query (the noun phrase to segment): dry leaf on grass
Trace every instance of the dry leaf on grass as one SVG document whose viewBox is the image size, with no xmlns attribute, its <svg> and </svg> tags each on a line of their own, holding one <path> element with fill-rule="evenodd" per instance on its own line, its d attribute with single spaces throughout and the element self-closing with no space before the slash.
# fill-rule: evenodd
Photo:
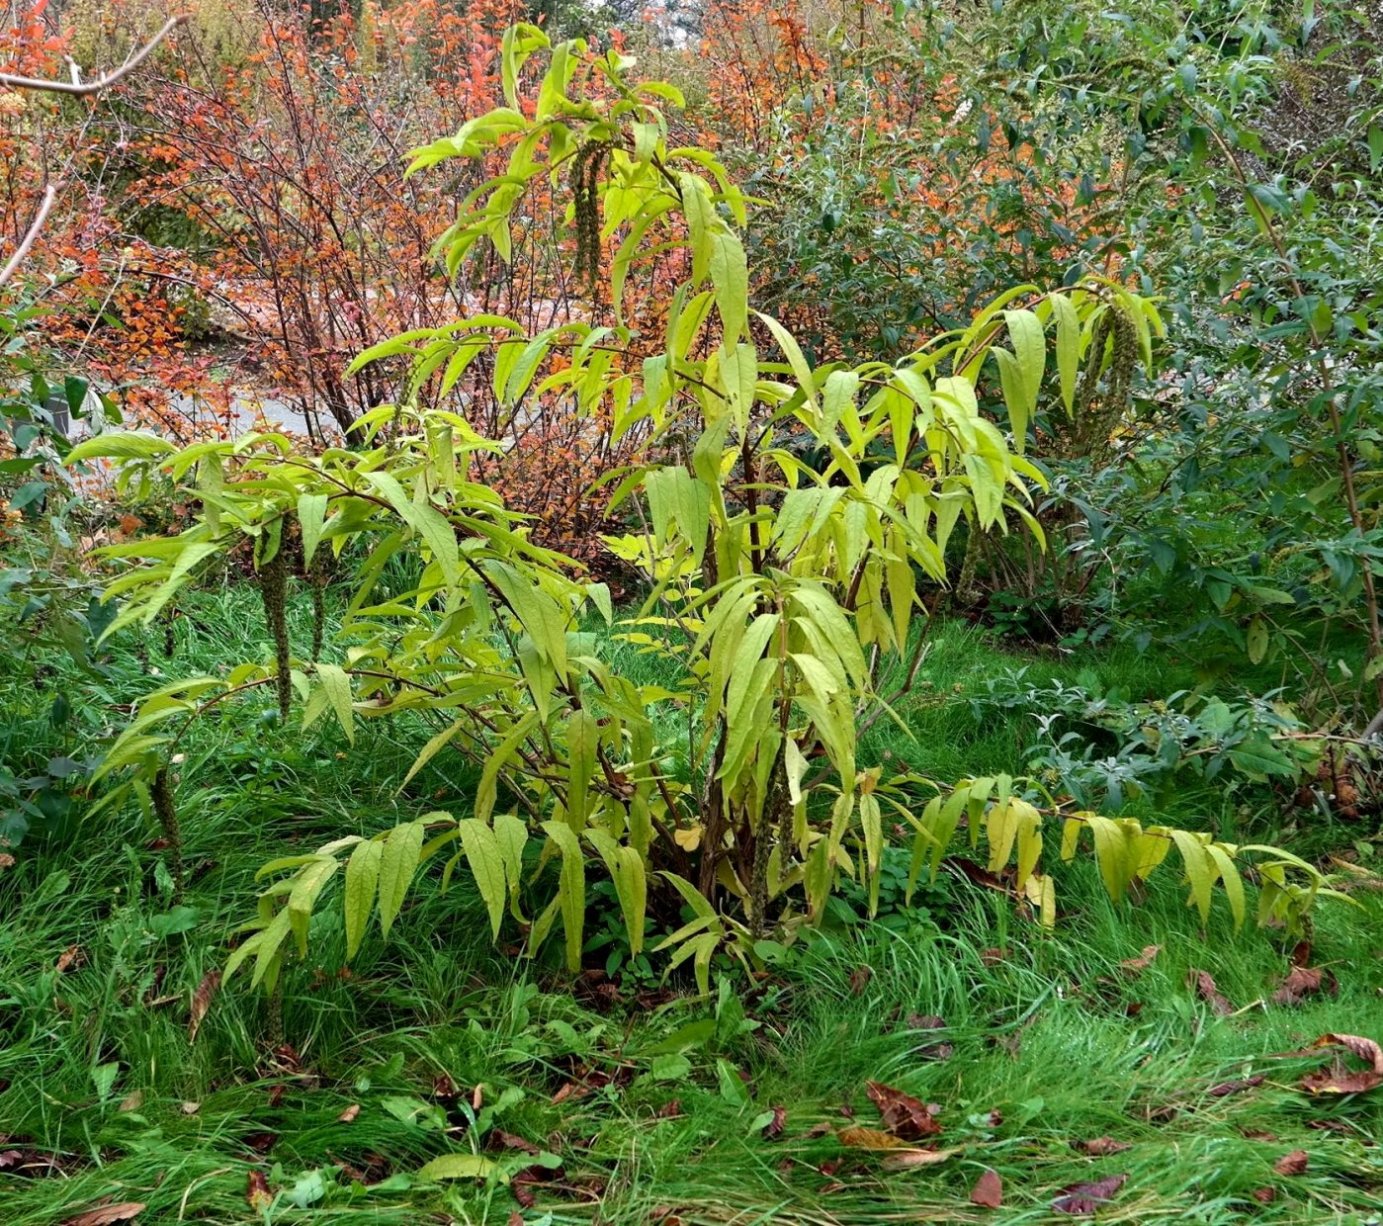
<svg viewBox="0 0 1383 1226">
<path fill-rule="evenodd" d="M 1072 1148 L 1092 1157 L 1107 1156 L 1127 1150 L 1131 1148 L 1131 1143 L 1119 1141 L 1109 1136 L 1102 1136 L 1090 1140 L 1072 1141 Z"/>
<path fill-rule="evenodd" d="M 1128 1179 L 1128 1174 L 1122 1173 L 1094 1182 L 1068 1186 L 1052 1203 L 1053 1211 L 1074 1215 L 1085 1215 L 1094 1213 L 1114 1196 Z"/>
<path fill-rule="evenodd" d="M 1305 998 L 1323 990 L 1333 994 L 1338 993 L 1338 984 L 1334 977 L 1322 969 L 1296 966 L 1288 974 L 1271 998 L 1273 1003 L 1287 1006 L 1299 1004 Z"/>
<path fill-rule="evenodd" d="M 898 1137 L 911 1140 L 940 1134 L 942 1128 L 935 1120 L 936 1108 L 931 1104 L 925 1104 L 916 1098 L 897 1089 L 874 1081 L 870 1081 L 865 1084 L 868 1095 L 878 1108 L 888 1130 Z"/>
<path fill-rule="evenodd" d="M 145 1204 L 137 1202 L 124 1202 L 98 1207 L 64 1220 L 63 1226 L 114 1226 L 114 1224 L 132 1221 L 146 1208 Z"/>
<path fill-rule="evenodd" d="M 1139 956 L 1121 961 L 1120 966 L 1131 974 L 1137 975 L 1147 968 L 1156 960 L 1162 949 L 1161 945 L 1148 945 L 1143 948 Z"/>
<path fill-rule="evenodd" d="M 971 1190 L 969 1198 L 972 1204 L 994 1210 L 1003 1206 L 1003 1190 L 1001 1178 L 997 1172 L 988 1168 L 981 1175 Z"/>
<path fill-rule="evenodd" d="M 1234 1007 L 1224 995 L 1219 991 L 1214 979 L 1208 972 L 1192 969 L 1188 974 L 1188 980 L 1195 988 L 1198 994 L 1210 1007 L 1214 1013 L 1220 1016 L 1226 1016 L 1234 1012 Z"/>
<path fill-rule="evenodd" d="M 1255 1075 L 1248 1078 L 1227 1081 L 1211 1087 L 1207 1092 L 1210 1097 L 1225 1097 L 1257 1087 L 1263 1083 L 1265 1079 L 1262 1075 Z"/>
<path fill-rule="evenodd" d="M 1305 1150 L 1294 1150 L 1280 1158 L 1274 1165 L 1274 1170 L 1279 1174 L 1286 1176 L 1294 1176 L 1304 1174 L 1309 1166 L 1309 1156 Z"/>
<path fill-rule="evenodd" d="M 264 1173 L 257 1170 L 250 1170 L 247 1177 L 246 1200 L 251 1210 L 257 1214 L 263 1214 L 273 1202 L 273 1196 L 270 1190 Z"/>
<path fill-rule="evenodd" d="M 188 1044 L 194 1043 L 204 1019 L 220 986 L 222 974 L 218 969 L 209 973 L 203 978 L 194 992 L 190 1005 L 188 1027 Z"/>
<path fill-rule="evenodd" d="M 1383 1050 L 1376 1041 L 1365 1037 L 1345 1034 L 1327 1033 L 1312 1044 L 1313 1048 L 1343 1048 L 1370 1066 L 1363 1070 L 1347 1070 L 1339 1059 L 1329 1068 L 1322 1069 L 1302 1077 L 1300 1084 L 1310 1094 L 1350 1094 L 1367 1092 L 1383 1084 Z"/>
<path fill-rule="evenodd" d="M 338 1122 L 343 1123 L 351 1123 L 359 1116 L 361 1109 L 360 1104 L 349 1104 L 337 1117 Z"/>
<path fill-rule="evenodd" d="M 883 1160 L 883 1166 L 891 1171 L 933 1165 L 943 1162 L 962 1151 L 958 1148 L 942 1149 L 938 1150 L 920 1147 L 915 1147 L 890 1152 Z"/>
</svg>

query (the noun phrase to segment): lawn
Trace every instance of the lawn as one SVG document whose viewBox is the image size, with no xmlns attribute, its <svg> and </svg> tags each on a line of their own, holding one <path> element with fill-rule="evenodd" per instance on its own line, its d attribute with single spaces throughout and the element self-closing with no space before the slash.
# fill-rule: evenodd
<svg viewBox="0 0 1383 1226">
<path fill-rule="evenodd" d="M 1204 932 L 1173 873 L 1159 874 L 1139 898 L 1111 904 L 1087 861 L 1060 868 L 1061 923 L 1049 934 L 953 860 L 904 907 L 905 849 L 890 849 L 878 919 L 847 893 L 823 930 L 748 985 L 718 966 L 709 1000 L 658 963 L 613 969 L 614 899 L 597 900 L 584 976 L 492 946 L 470 877 L 416 891 L 387 942 L 374 933 L 347 969 L 339 906 L 318 909 L 309 963 L 291 966 L 279 1000 L 250 992 L 245 976 L 218 990 L 215 975 L 253 906 L 256 869 L 275 857 L 346 832 L 371 833 L 424 806 L 457 806 L 474 783 L 432 767 L 401 796 L 396 789 L 426 730 L 367 725 L 350 754 L 335 725 L 285 729 L 253 699 L 202 722 L 186 745 L 178 800 L 191 885 L 176 907 L 153 824 L 133 805 L 86 820 L 79 807 L 0 874 L 0 1211 L 6 1226 L 63 1223 L 95 1208 L 143 1203 L 145 1222 L 788 1223 L 1061 1222 L 1090 1209 L 1107 1222 L 1379 1222 L 1383 1094 L 1309 1095 L 1299 1083 L 1334 1054 L 1305 1048 L 1328 1032 L 1378 1037 L 1383 1008 L 1383 894 L 1375 879 L 1317 910 L 1309 957 L 1322 982 L 1296 1004 L 1276 1001 L 1292 961 L 1282 940 L 1250 928 L 1236 935 L 1221 903 Z M 1022 655 L 965 623 L 942 623 L 904 716 L 912 736 L 885 725 L 870 733 L 912 770 L 948 779 L 1013 765 L 1035 741 L 1033 712 L 992 702 L 990 681 L 1024 667 L 1023 685 L 1120 686 L 1134 698 L 1196 681 L 1190 664 L 1126 652 Z M 157 669 L 188 675 L 261 648 L 255 592 L 234 586 L 201 595 L 173 625 L 171 661 L 161 632 L 137 652 L 122 638 L 60 729 L 50 726 L 54 693 L 75 694 L 76 673 L 60 670 L 24 690 L 16 666 L 4 680 L 10 759 L 85 754 Z M 1178 822 L 1226 830 L 1248 815 L 1296 848 L 1342 846 L 1350 832 L 1246 808 L 1221 788 L 1202 784 L 1158 801 Z M 458 1171 L 487 1177 L 432 1180 L 425 1165 L 449 1154 Z M 659 666 L 629 652 L 621 665 L 632 672 Z"/>
</svg>

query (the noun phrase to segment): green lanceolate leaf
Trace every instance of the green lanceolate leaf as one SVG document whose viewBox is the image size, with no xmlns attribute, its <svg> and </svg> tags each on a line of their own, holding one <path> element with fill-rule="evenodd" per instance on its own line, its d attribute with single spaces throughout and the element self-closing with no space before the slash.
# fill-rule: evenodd
<svg viewBox="0 0 1383 1226">
<path fill-rule="evenodd" d="M 420 820 L 398 826 L 388 834 L 383 844 L 378 879 L 379 913 L 382 932 L 386 937 L 401 908 L 418 865 L 425 834 L 424 825 Z"/>
<path fill-rule="evenodd" d="M 557 902 L 563 922 L 566 945 L 566 958 L 568 969 L 574 972 L 580 968 L 585 907 L 584 859 L 577 837 L 568 825 L 562 822 L 548 821 L 541 826 L 561 853 L 561 866 Z"/>
<path fill-rule="evenodd" d="M 473 818 L 460 821 L 458 827 L 463 850 L 480 894 L 489 914 L 493 938 L 498 939 L 508 893 L 508 887 L 505 860 L 494 832 L 485 822 Z"/>
<path fill-rule="evenodd" d="M 376 839 L 358 843 L 346 866 L 344 893 L 344 918 L 348 960 L 353 958 L 358 951 L 375 904 L 384 844 Z"/>
</svg>

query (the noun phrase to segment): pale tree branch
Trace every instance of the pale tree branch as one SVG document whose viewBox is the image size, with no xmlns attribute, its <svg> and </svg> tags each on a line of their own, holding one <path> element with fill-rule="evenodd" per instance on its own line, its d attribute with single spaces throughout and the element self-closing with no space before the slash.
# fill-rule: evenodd
<svg viewBox="0 0 1383 1226">
<path fill-rule="evenodd" d="M 103 91 L 117 83 L 131 72 L 157 48 L 173 30 L 187 20 L 186 14 L 169 19 L 155 35 L 118 68 L 90 82 L 81 82 L 79 67 L 69 59 L 72 78 L 71 82 L 24 77 L 0 72 L 0 87 L 83 96 L 89 96 Z M 0 288 L 8 282 L 30 251 L 56 200 L 57 188 L 50 184 L 46 188 L 34 219 L 18 246 L 0 272 Z"/>
<path fill-rule="evenodd" d="M 34 219 L 17 248 L 0 272 L 0 288 L 5 285 L 26 257 L 44 224 L 56 198 L 57 188 L 50 184 L 45 191 Z"/>
<path fill-rule="evenodd" d="M 117 83 L 132 71 L 150 55 L 175 28 L 188 20 L 185 14 L 170 19 L 146 44 L 133 54 L 118 68 L 92 81 L 82 83 L 74 63 L 73 67 L 74 81 L 67 81 L 32 78 L 0 73 L 0 85 L 15 89 L 22 89 L 85 96 L 101 92 Z"/>
</svg>

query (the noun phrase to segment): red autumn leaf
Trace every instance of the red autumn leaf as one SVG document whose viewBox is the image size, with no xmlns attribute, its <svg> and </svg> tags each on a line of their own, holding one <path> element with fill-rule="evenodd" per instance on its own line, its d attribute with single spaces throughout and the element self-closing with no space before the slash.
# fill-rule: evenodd
<svg viewBox="0 0 1383 1226">
<path fill-rule="evenodd" d="M 873 975 L 872 968 L 863 965 L 856 968 L 849 977 L 849 984 L 853 995 L 859 995 L 863 993 Z"/>
<path fill-rule="evenodd" d="M 1262 1204 L 1270 1204 L 1275 1201 L 1277 1194 L 1276 1189 L 1270 1186 L 1264 1186 L 1253 1190 L 1250 1194 L 1255 1201 Z"/>
<path fill-rule="evenodd" d="M 220 986 L 222 974 L 218 969 L 210 972 L 203 978 L 194 992 L 190 1006 L 188 1028 L 188 1044 L 194 1043 L 201 1025 Z"/>
<path fill-rule="evenodd" d="M 1128 1179 L 1128 1174 L 1124 1173 L 1110 1176 L 1100 1181 L 1067 1186 L 1052 1203 L 1053 1211 L 1074 1215 L 1094 1214 L 1100 1206 L 1110 1200 Z"/>
<path fill-rule="evenodd" d="M 1255 1075 L 1245 1079 L 1230 1080 L 1211 1087 L 1206 1093 L 1212 1097 L 1224 1097 L 1257 1087 L 1262 1084 L 1265 1079 L 1262 1075 Z"/>
<path fill-rule="evenodd" d="M 1131 1148 L 1131 1143 L 1119 1141 L 1107 1135 L 1088 1140 L 1073 1141 L 1071 1147 L 1091 1157 L 1107 1156 L 1127 1150 Z"/>
<path fill-rule="evenodd" d="M 1309 1156 L 1305 1150 L 1296 1149 L 1285 1155 L 1274 1164 L 1274 1170 L 1279 1174 L 1286 1176 L 1294 1176 L 1304 1174 L 1309 1166 Z"/>
<path fill-rule="evenodd" d="M 1220 992 L 1213 978 L 1208 972 L 1192 969 L 1188 975 L 1188 979 L 1194 986 L 1198 994 L 1211 1008 L 1214 1013 L 1220 1016 L 1226 1016 L 1234 1012 L 1234 1008 L 1227 998 Z"/>
<path fill-rule="evenodd" d="M 1002 1179 L 997 1172 L 988 1168 L 981 1175 L 971 1190 L 969 1198 L 972 1204 L 982 1207 L 993 1209 L 1002 1208 L 1003 1200 Z"/>
<path fill-rule="evenodd" d="M 63 1226 L 108 1226 L 133 1220 L 146 1208 L 145 1204 L 137 1202 L 124 1202 L 95 1208 L 64 1220 Z"/>
<path fill-rule="evenodd" d="M 1139 974 L 1154 962 L 1162 949 L 1161 945 L 1148 945 L 1143 948 L 1139 956 L 1124 960 L 1120 963 L 1121 967 L 1132 974 Z"/>
<path fill-rule="evenodd" d="M 866 1085 L 867 1094 L 878 1108 L 888 1131 L 903 1139 L 916 1139 L 940 1134 L 942 1129 L 935 1119 L 935 1110 L 931 1104 L 924 1104 L 919 1100 L 895 1088 L 870 1080 Z"/>
<path fill-rule="evenodd" d="M 772 1140 L 780 1138 L 784 1131 L 786 1120 L 786 1108 L 782 1106 L 775 1106 L 771 1108 L 772 1118 L 763 1128 L 762 1135 L 765 1139 Z"/>
<path fill-rule="evenodd" d="M 262 1214 L 272 1203 L 273 1197 L 263 1172 L 251 1169 L 248 1173 L 247 1179 L 246 1200 L 251 1210 L 257 1214 Z"/>
</svg>

